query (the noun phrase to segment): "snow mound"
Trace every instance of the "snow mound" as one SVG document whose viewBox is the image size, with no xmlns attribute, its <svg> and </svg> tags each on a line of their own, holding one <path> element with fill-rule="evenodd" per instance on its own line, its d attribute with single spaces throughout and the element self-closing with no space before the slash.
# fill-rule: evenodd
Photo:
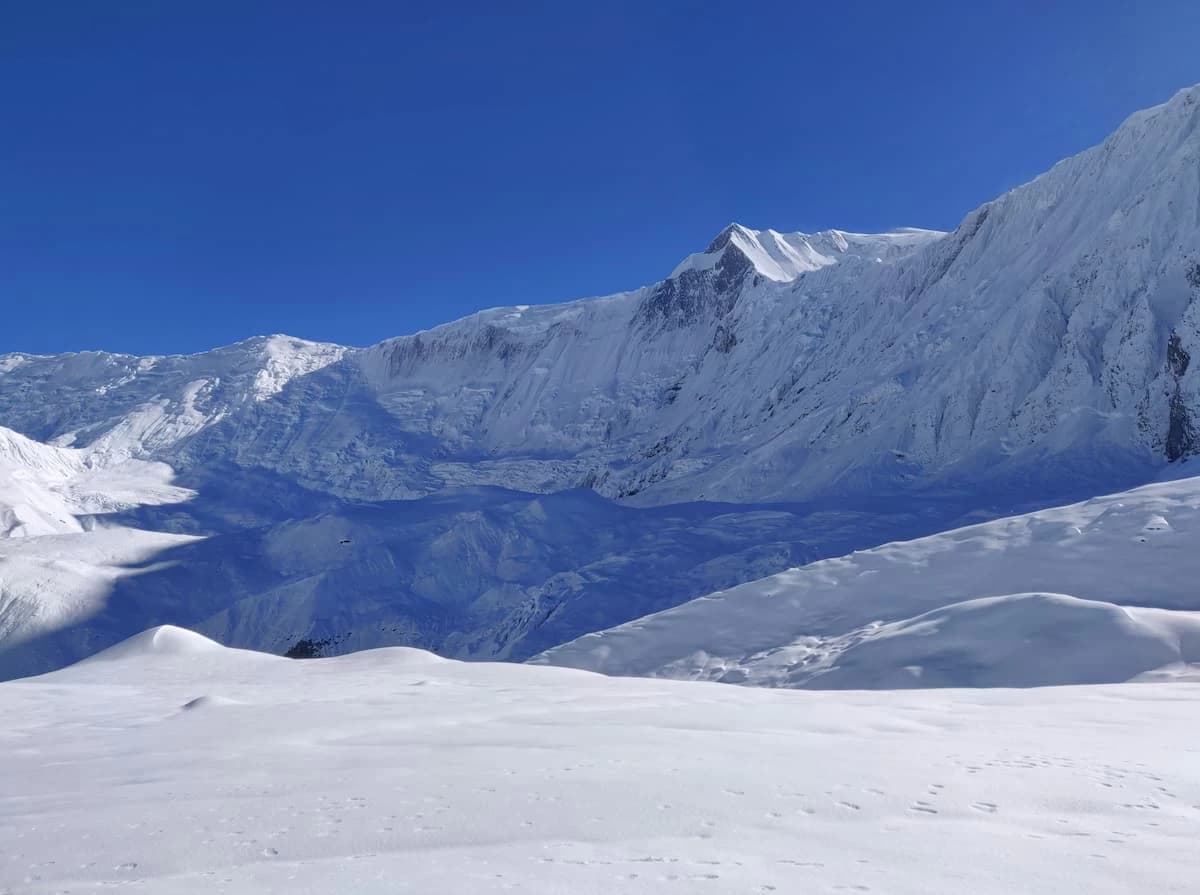
<svg viewBox="0 0 1200 895">
<path fill-rule="evenodd" d="M 913 618 L 854 633 L 829 670 L 806 682 L 806 686 L 833 689 L 900 689 L 912 687 L 1022 687 L 1126 682 L 1151 671 L 1179 663 L 1200 663 L 1200 613 L 1130 608 L 1058 594 L 1029 593 L 971 600 L 947 606 Z"/>
<path fill-rule="evenodd" d="M 424 649 L 394 646 L 368 649 L 343 655 L 317 659 L 307 660 L 311 663 L 320 663 L 326 665 L 335 665 L 340 669 L 352 669 L 363 670 L 372 669 L 419 670 L 449 663 L 454 661 Z"/>
<path fill-rule="evenodd" d="M 225 646 L 186 628 L 167 624 L 153 627 L 58 671 L 64 680 L 126 684 L 144 679 L 149 668 L 165 679 L 189 680 L 196 684 L 216 683 L 239 672 L 251 675 L 263 673 L 269 665 L 286 665 L 298 661 L 261 652 Z M 188 694 L 188 698 L 178 704 L 181 712 L 232 704 L 245 701 L 235 697 Z"/>
<path fill-rule="evenodd" d="M 133 636 L 112 647 L 84 660 L 81 664 L 93 662 L 135 660 L 151 656 L 174 658 L 179 657 L 212 656 L 233 651 L 198 633 L 172 625 L 160 625 Z"/>
</svg>

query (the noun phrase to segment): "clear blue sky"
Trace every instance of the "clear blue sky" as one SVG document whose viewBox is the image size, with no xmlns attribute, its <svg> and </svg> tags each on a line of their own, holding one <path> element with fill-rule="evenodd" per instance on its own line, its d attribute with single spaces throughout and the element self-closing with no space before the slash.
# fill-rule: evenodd
<svg viewBox="0 0 1200 895">
<path fill-rule="evenodd" d="M 1127 115 L 1200 80 L 1200 3 L 1190 0 L 774 3 L 594 3 L 220 2 L 54 2 L 3 3 L 0 18 L 0 350 L 47 352 L 95 348 L 146 353 L 189 352 L 272 331 L 359 345 L 427 327 L 487 306 L 555 301 L 631 288 L 660 278 L 732 219 L 759 228 L 877 230 L 905 224 L 949 229 L 971 208 L 1099 140 Z"/>
</svg>

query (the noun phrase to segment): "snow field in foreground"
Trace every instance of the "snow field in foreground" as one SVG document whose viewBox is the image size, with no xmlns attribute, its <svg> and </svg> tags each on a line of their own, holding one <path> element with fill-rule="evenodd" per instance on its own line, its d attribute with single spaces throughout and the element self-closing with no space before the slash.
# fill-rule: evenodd
<svg viewBox="0 0 1200 895">
<path fill-rule="evenodd" d="M 1014 690 L 808 693 L 657 680 L 612 679 L 567 669 L 451 662 L 415 650 L 389 649 L 306 663 L 221 648 L 179 628 L 153 630 L 87 662 L 47 676 L 0 684 L 0 844 L 0 893 L 183 892 L 692 893 L 866 891 L 900 893 L 1186 892 L 1195 887 L 1200 809 L 1200 686 L 1176 683 Z"/>
</svg>

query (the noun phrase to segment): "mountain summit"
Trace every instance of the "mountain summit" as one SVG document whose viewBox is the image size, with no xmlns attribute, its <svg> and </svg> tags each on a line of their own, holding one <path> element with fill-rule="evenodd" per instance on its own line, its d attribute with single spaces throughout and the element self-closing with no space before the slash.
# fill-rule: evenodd
<svg viewBox="0 0 1200 895">
<path fill-rule="evenodd" d="M 972 212 L 952 234 L 910 229 L 875 235 L 842 232 L 784 233 L 732 224 L 660 283 L 618 295 L 552 306 L 497 309 L 359 351 L 277 338 L 184 358 L 137 358 L 100 354 L 0 358 L 0 419 L 41 440 L 97 441 L 184 469 L 221 457 L 240 466 L 265 467 L 336 495 L 411 497 L 450 485 L 497 484 L 542 492 L 584 484 L 609 497 L 652 504 L 703 498 L 746 501 L 926 485 L 982 475 L 997 480 L 1055 466 L 1048 476 L 1134 482 L 1197 450 L 1198 375 L 1190 360 L 1200 346 L 1195 298 L 1200 287 L 1199 88 L 1191 88 L 1161 106 L 1132 115 L 1108 140 Z"/>
<path fill-rule="evenodd" d="M 811 234 L 797 232 L 784 234 L 771 229 L 758 231 L 734 223 L 722 230 L 703 253 L 691 255 L 675 268 L 670 277 L 675 278 L 687 271 L 702 271 L 723 263 L 751 268 L 758 277 L 781 283 L 791 282 L 803 274 L 836 264 L 846 259 L 891 260 L 915 250 L 946 234 L 939 231 L 904 228 L 881 234 L 863 234 L 832 230 Z"/>
</svg>

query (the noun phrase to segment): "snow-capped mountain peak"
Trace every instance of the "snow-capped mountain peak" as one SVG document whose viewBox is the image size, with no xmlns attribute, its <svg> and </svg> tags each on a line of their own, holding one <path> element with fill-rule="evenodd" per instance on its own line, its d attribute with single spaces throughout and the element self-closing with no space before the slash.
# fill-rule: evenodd
<svg viewBox="0 0 1200 895">
<path fill-rule="evenodd" d="M 750 266 L 758 276 L 776 283 L 790 283 L 803 274 L 836 264 L 848 257 L 875 260 L 893 259 L 945 235 L 939 231 L 905 228 L 879 234 L 854 233 L 833 229 L 810 234 L 800 232 L 782 233 L 772 229 L 755 230 L 734 222 L 721 231 L 703 252 L 690 255 L 672 271 L 671 277 L 676 278 L 690 271 L 712 270 L 732 254 L 738 266 Z"/>
<path fill-rule="evenodd" d="M 250 582 L 214 560 L 209 591 L 241 601 L 235 614 L 217 601 L 188 618 L 161 617 L 262 644 L 268 619 L 289 619 L 271 632 L 272 644 L 393 629 L 353 613 L 318 630 L 310 590 L 326 579 L 329 613 L 342 612 L 345 575 L 393 611 L 401 591 L 425 598 L 410 642 L 473 655 L 513 656 L 528 648 L 645 614 L 629 595 L 651 577 L 661 606 L 698 596 L 752 567 L 758 577 L 847 545 L 847 507 L 902 506 L 928 526 L 943 523 L 947 493 L 994 513 L 1022 511 L 1137 485 L 1174 472 L 1171 466 L 1200 452 L 1200 274 L 1200 87 L 1128 119 L 1109 139 L 968 214 L 951 234 L 923 230 L 786 232 L 731 225 L 662 281 L 620 294 L 553 305 L 498 308 L 360 350 L 271 335 L 191 357 L 137 357 L 99 353 L 0 357 L 0 423 L 40 442 L 84 450 L 112 465 L 127 457 L 166 462 L 198 499 L 153 517 L 167 531 L 247 537 L 286 527 L 288 548 L 276 554 L 274 535 L 256 547 L 280 573 Z M 669 526 L 636 512 L 688 504 L 709 519 L 714 500 L 733 504 L 744 533 L 755 503 L 833 513 L 833 524 L 772 527 L 762 552 L 747 554 L 748 533 L 718 576 L 698 569 L 661 584 L 662 555 L 696 543 L 661 545 Z M 347 563 L 341 534 L 310 541 L 300 518 L 395 500 L 421 501 L 421 508 L 380 510 L 369 528 L 379 532 L 385 519 L 450 518 L 446 541 L 434 526 L 418 525 L 397 544 L 428 537 L 432 556 L 461 550 L 448 565 L 466 570 L 450 583 L 426 581 L 403 552 Z M 526 538 L 513 533 L 548 511 L 542 506 L 460 516 L 456 499 L 479 505 L 490 486 L 533 495 L 571 495 Z M 632 544 L 648 544 L 655 571 L 599 569 L 581 544 L 627 558 Z M 552 568 L 529 558 L 547 530 L 571 539 L 571 563 Z M 469 595 L 480 599 L 453 624 L 470 635 L 451 645 L 443 604 Z M 621 512 L 619 541 L 597 540 L 597 512 Z M 146 598 L 152 577 L 138 576 L 131 605 L 178 606 L 172 599 Z M 597 609 L 595 581 L 615 582 L 623 597 Z M 129 616 L 113 614 L 105 637 L 131 634 Z M 172 595 L 177 582 L 166 574 L 155 585 Z M 284 613 L 279 581 L 293 588 Z"/>
<path fill-rule="evenodd" d="M 1200 451 L 1200 365 L 1186 363 L 1200 348 L 1200 184 L 1197 87 L 1130 118 L 1108 140 L 974 211 L 950 235 L 928 230 L 784 232 L 732 224 L 660 283 L 612 296 L 545 306 L 499 308 L 359 351 L 274 336 L 187 358 L 137 358 L 102 354 L 0 358 L 0 420 L 27 435 L 65 445 L 108 443 L 113 451 L 190 466 L 222 458 L 296 477 L 303 486 L 346 497 L 417 497 L 447 486 L 492 484 L 544 492 L 585 485 L 609 497 L 656 504 L 694 499 L 761 500 L 925 486 L 951 476 L 1098 477 L 1107 488 L 1144 482 L 1158 464 Z"/>
</svg>

